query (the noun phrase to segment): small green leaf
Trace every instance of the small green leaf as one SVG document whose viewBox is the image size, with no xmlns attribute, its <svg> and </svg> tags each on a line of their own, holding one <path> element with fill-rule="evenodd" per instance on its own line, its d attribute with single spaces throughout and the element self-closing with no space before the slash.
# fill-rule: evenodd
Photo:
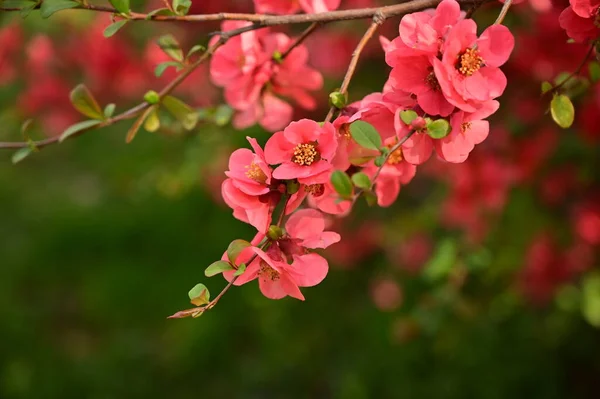
<svg viewBox="0 0 600 399">
<path fill-rule="evenodd" d="M 206 286 L 200 283 L 195 286 L 189 291 L 188 295 L 192 304 L 199 306 L 209 303 L 210 297 L 210 293 Z"/>
<path fill-rule="evenodd" d="M 360 146 L 370 149 L 375 150 L 379 150 L 382 144 L 380 135 L 374 127 L 370 124 L 366 122 L 362 121 L 354 121 L 350 126 L 350 131 L 353 138 Z"/>
<path fill-rule="evenodd" d="M 275 241 L 280 239 L 284 234 L 283 230 L 278 226 L 274 225 L 271 225 L 268 230 L 267 233 L 267 237 L 270 239 Z"/>
<path fill-rule="evenodd" d="M 148 116 L 154 111 L 157 106 L 152 106 L 148 108 L 147 108 L 134 123 L 129 130 L 127 134 L 125 139 L 126 143 L 130 143 L 135 137 L 140 128 Z"/>
<path fill-rule="evenodd" d="M 169 319 L 176 319 L 190 317 L 190 316 L 194 318 L 201 316 L 204 312 L 204 307 L 198 307 L 196 308 L 188 309 L 176 312 L 176 313 L 172 315 L 167 317 Z"/>
<path fill-rule="evenodd" d="M 153 90 L 150 90 L 146 92 L 144 96 L 144 101 L 146 101 L 148 103 L 153 105 L 159 103 L 160 101 L 160 96 L 157 92 Z"/>
<path fill-rule="evenodd" d="M 415 111 L 411 110 L 400 111 L 400 118 L 406 125 L 410 125 L 414 119 L 415 119 L 419 116 L 418 115 Z"/>
<path fill-rule="evenodd" d="M 225 104 L 222 104 L 217 107 L 214 113 L 214 121 L 217 126 L 222 127 L 229 123 L 235 111 L 229 106 Z"/>
<path fill-rule="evenodd" d="M 458 254 L 456 244 L 452 239 L 446 239 L 440 243 L 435 252 L 424 268 L 423 275 L 426 279 L 433 282 L 442 280 L 447 277 L 455 263 Z"/>
<path fill-rule="evenodd" d="M 359 166 L 363 165 L 367 163 L 375 158 L 375 156 L 364 156 L 360 157 L 357 157 L 349 158 L 349 161 L 352 165 Z"/>
<path fill-rule="evenodd" d="M 349 199 L 352 195 L 353 191 L 353 186 L 351 180 L 345 172 L 337 170 L 332 173 L 331 178 L 331 182 L 336 192 L 339 194 L 341 198 L 345 199 Z"/>
<path fill-rule="evenodd" d="M 369 206 L 373 206 L 377 204 L 377 197 L 375 193 L 371 191 L 365 191 L 363 194 L 365 198 L 368 205 Z"/>
<path fill-rule="evenodd" d="M 162 99 L 162 103 L 167 110 L 179 121 L 186 130 L 190 130 L 195 127 L 199 119 L 199 115 L 197 111 L 186 104 L 180 100 L 172 96 L 167 96 Z"/>
<path fill-rule="evenodd" d="M 431 137 L 435 139 L 440 139 L 446 137 L 450 131 L 450 124 L 444 119 L 438 119 L 433 121 L 427 125 L 427 134 Z"/>
<path fill-rule="evenodd" d="M 211 277 L 220 273 L 225 272 L 223 271 L 235 270 L 233 266 L 228 262 L 220 260 L 213 263 L 206 268 L 205 272 L 205 276 L 207 277 Z"/>
<path fill-rule="evenodd" d="M 58 142 L 63 142 L 64 140 L 77 133 L 92 127 L 101 123 L 101 121 L 97 120 L 86 120 L 72 125 L 65 130 L 61 135 Z"/>
<path fill-rule="evenodd" d="M 160 124 L 160 119 L 158 113 L 158 107 L 152 107 L 152 110 L 148 115 L 144 122 L 144 129 L 149 132 L 153 132 L 157 131 L 160 127 L 161 123 Z"/>
<path fill-rule="evenodd" d="M 600 328 L 600 274 L 597 272 L 593 272 L 585 277 L 582 284 L 582 299 L 581 310 L 584 317 L 592 326 Z"/>
<path fill-rule="evenodd" d="M 190 56 L 198 52 L 204 52 L 206 49 L 207 48 L 203 45 L 194 45 L 188 52 L 186 56 L 186 58 L 190 58 Z"/>
<path fill-rule="evenodd" d="M 95 99 L 91 93 L 84 84 L 79 84 L 72 90 L 70 94 L 70 98 L 71 102 L 77 111 L 84 115 L 93 119 L 103 120 L 105 117 L 103 112 Z"/>
<path fill-rule="evenodd" d="M 77 8 L 80 4 L 74 1 L 70 0 L 45 0 L 41 3 L 40 10 L 40 14 L 42 18 L 47 18 L 56 12 L 67 9 Z"/>
<path fill-rule="evenodd" d="M 28 119 L 22 123 L 21 128 L 21 133 L 26 140 L 29 140 L 29 136 L 28 136 L 27 132 L 31 125 L 32 125 L 33 121 L 32 119 Z"/>
<path fill-rule="evenodd" d="M 339 109 L 341 109 L 345 107 L 347 102 L 347 96 L 342 93 L 338 91 L 336 91 L 329 94 L 329 101 L 331 105 Z"/>
<path fill-rule="evenodd" d="M 129 20 L 121 20 L 113 23 L 106 28 L 103 33 L 104 37 L 107 38 L 111 37 L 119 31 L 128 21 Z"/>
<path fill-rule="evenodd" d="M 168 34 L 160 37 L 157 41 L 157 43 L 162 50 L 170 57 L 174 60 L 180 62 L 184 60 L 183 52 L 178 42 L 172 34 Z"/>
<path fill-rule="evenodd" d="M 33 151 L 31 147 L 23 147 L 25 148 L 21 148 L 14 153 L 12 157 L 12 164 L 16 164 L 24 159 L 32 153 Z"/>
<path fill-rule="evenodd" d="M 600 81 L 600 65 L 597 61 L 593 61 L 588 64 L 589 76 L 592 83 L 596 83 L 596 82 Z"/>
<path fill-rule="evenodd" d="M 356 172 L 358 173 L 353 174 L 351 178 L 355 186 L 359 188 L 366 189 L 370 189 L 371 185 L 371 181 L 370 179 L 365 173 L 361 172 Z"/>
<path fill-rule="evenodd" d="M 550 106 L 551 113 L 552 117 L 556 124 L 563 128 L 567 128 L 571 126 L 574 120 L 574 114 L 575 112 L 574 107 L 570 99 L 565 95 L 555 95 L 552 100 Z"/>
<path fill-rule="evenodd" d="M 130 12 L 130 7 L 129 0 L 109 0 L 109 1 L 118 12 L 122 14 L 129 14 Z"/>
<path fill-rule="evenodd" d="M 226 252 L 229 259 L 231 263 L 236 264 L 237 259 L 243 250 L 251 246 L 251 243 L 241 239 L 236 239 L 230 243 L 228 247 Z"/>
<path fill-rule="evenodd" d="M 23 0 L 6 0 L 4 1 L 0 1 L 0 4 L 5 8 L 19 9 L 21 17 L 24 19 L 38 6 L 39 2 L 35 1 Z"/>
<path fill-rule="evenodd" d="M 380 167 L 382 167 L 386 161 L 386 155 L 381 155 L 377 157 L 376 157 L 374 161 L 375 166 Z"/>
<path fill-rule="evenodd" d="M 160 77 L 165 72 L 168 67 L 176 67 L 178 70 L 182 68 L 182 64 L 180 62 L 176 61 L 168 61 L 161 63 L 156 66 L 154 73 L 156 77 Z"/>
<path fill-rule="evenodd" d="M 241 263 L 238 267 L 237 271 L 235 272 L 233 276 L 236 277 L 241 275 L 242 274 L 243 274 L 247 267 L 245 263 Z"/>
<path fill-rule="evenodd" d="M 177 15 L 187 15 L 192 4 L 191 0 L 173 0 L 172 5 L 174 10 Z"/>
<path fill-rule="evenodd" d="M 548 92 L 553 89 L 553 85 L 549 82 L 547 81 L 543 81 L 541 85 L 541 93 L 544 94 Z"/>
<path fill-rule="evenodd" d="M 111 118 L 114 113 L 116 106 L 114 103 L 111 103 L 107 105 L 106 106 L 104 109 L 104 114 L 105 118 Z"/>
</svg>

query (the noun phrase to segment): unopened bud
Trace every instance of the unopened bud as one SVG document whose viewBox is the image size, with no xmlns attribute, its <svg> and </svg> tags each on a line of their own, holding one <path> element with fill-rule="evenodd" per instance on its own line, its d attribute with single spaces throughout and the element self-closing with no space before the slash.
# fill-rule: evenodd
<svg viewBox="0 0 600 399">
<path fill-rule="evenodd" d="M 151 104 L 155 104 L 159 103 L 160 99 L 160 98 L 159 94 L 155 91 L 154 90 L 150 90 L 144 95 L 144 99 L 147 103 Z"/>
<path fill-rule="evenodd" d="M 297 180 L 291 180 L 287 182 L 286 187 L 287 194 L 294 194 L 298 192 L 300 188 L 300 185 Z"/>
<path fill-rule="evenodd" d="M 420 131 L 426 128 L 427 124 L 427 123 L 423 117 L 417 117 L 411 122 L 411 126 L 414 130 L 419 131 Z"/>
<path fill-rule="evenodd" d="M 335 106 L 336 108 L 341 109 L 345 107 L 347 102 L 347 97 L 342 93 L 338 91 L 336 91 L 329 94 L 329 98 L 331 105 Z"/>
<path fill-rule="evenodd" d="M 271 225 L 268 230 L 267 235 L 268 238 L 272 240 L 277 240 L 283 237 L 283 230 L 279 227 L 275 225 Z"/>
</svg>

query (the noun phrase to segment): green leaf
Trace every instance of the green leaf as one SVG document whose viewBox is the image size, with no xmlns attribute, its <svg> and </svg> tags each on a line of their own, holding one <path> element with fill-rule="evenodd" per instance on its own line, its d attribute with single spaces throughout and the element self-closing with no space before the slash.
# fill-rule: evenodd
<svg viewBox="0 0 600 399">
<path fill-rule="evenodd" d="M 71 136 L 77 133 L 92 127 L 101 123 L 101 121 L 97 120 L 86 120 L 72 125 L 65 130 L 61 135 L 58 142 L 62 142 Z"/>
<path fill-rule="evenodd" d="M 594 83 L 600 81 L 600 64 L 596 61 L 591 61 L 588 65 L 589 75 L 591 82 Z"/>
<path fill-rule="evenodd" d="M 251 243 L 241 239 L 236 239 L 230 243 L 227 249 L 227 256 L 231 263 L 236 264 L 237 259 L 243 250 L 251 246 Z"/>
<path fill-rule="evenodd" d="M 214 121 L 217 126 L 222 127 L 229 123 L 235 111 L 229 106 L 225 104 L 222 104 L 217 107 L 214 114 Z"/>
<path fill-rule="evenodd" d="M 200 283 L 195 286 L 189 291 L 188 295 L 192 304 L 199 306 L 209 303 L 210 299 L 210 293 L 206 286 Z"/>
<path fill-rule="evenodd" d="M 400 111 L 400 118 L 406 125 L 410 125 L 414 119 L 415 119 L 419 116 L 418 115 L 415 111 L 411 110 Z"/>
<path fill-rule="evenodd" d="M 111 103 L 107 105 L 106 106 L 104 109 L 104 115 L 106 119 L 111 118 L 114 113 L 116 106 L 114 103 Z"/>
<path fill-rule="evenodd" d="M 176 67 L 178 70 L 182 68 L 182 64 L 180 62 L 176 61 L 168 61 L 161 63 L 156 66 L 154 73 L 156 77 L 160 77 L 165 72 L 168 67 Z"/>
<path fill-rule="evenodd" d="M 598 272 L 594 272 L 585 277 L 582 284 L 582 305 L 581 310 L 584 317 L 592 326 L 600 328 L 600 275 Z"/>
<path fill-rule="evenodd" d="M 44 0 L 40 7 L 40 14 L 42 18 L 47 18 L 56 12 L 67 9 L 77 8 L 80 4 L 74 1 L 70 0 Z"/>
<path fill-rule="evenodd" d="M 6 0 L 4 1 L 0 1 L 1 7 L 7 8 L 20 9 L 20 16 L 24 19 L 29 15 L 32 10 L 36 8 L 39 3 L 35 1 L 23 0 Z"/>
<path fill-rule="evenodd" d="M 129 130 L 127 134 L 125 139 L 126 143 L 130 143 L 135 137 L 140 128 L 146 119 L 154 110 L 157 106 L 151 106 L 142 113 L 134 123 Z"/>
<path fill-rule="evenodd" d="M 551 114 L 554 121 L 562 128 L 567 128 L 571 126 L 574 120 L 574 114 L 575 112 L 574 107 L 570 99 L 565 95 L 555 95 L 552 100 L 550 106 Z"/>
<path fill-rule="evenodd" d="M 370 149 L 375 150 L 379 150 L 382 144 L 380 135 L 374 127 L 370 124 L 366 122 L 362 121 L 354 121 L 350 126 L 350 131 L 353 138 L 360 146 Z"/>
<path fill-rule="evenodd" d="M 349 199 L 352 195 L 353 191 L 353 186 L 351 180 L 345 172 L 337 170 L 332 173 L 331 178 L 331 182 L 336 192 L 339 194 L 341 198 L 345 199 Z"/>
<path fill-rule="evenodd" d="M 433 121 L 427 125 L 427 134 L 431 137 L 435 139 L 440 139 L 446 137 L 450 131 L 450 124 L 444 119 L 438 119 Z"/>
<path fill-rule="evenodd" d="M 541 93 L 544 94 L 548 92 L 553 89 L 553 85 L 549 82 L 547 81 L 543 81 L 541 85 Z"/>
<path fill-rule="evenodd" d="M 247 267 L 245 263 L 243 263 L 239 265 L 237 270 L 234 274 L 234 277 L 236 277 L 244 273 Z"/>
<path fill-rule="evenodd" d="M 157 41 L 157 43 L 162 50 L 170 57 L 175 61 L 182 62 L 184 58 L 183 52 L 178 42 L 172 34 L 168 34 L 160 37 Z"/>
<path fill-rule="evenodd" d="M 211 277 L 221 273 L 225 271 L 234 270 L 236 269 L 230 264 L 231 263 L 224 261 L 220 260 L 213 263 L 206 268 L 205 272 L 205 276 L 207 277 Z"/>
<path fill-rule="evenodd" d="M 370 189 L 371 185 L 371 181 L 370 179 L 365 173 L 361 172 L 356 172 L 358 173 L 353 174 L 351 178 L 352 181 L 356 187 L 364 189 Z"/>
<path fill-rule="evenodd" d="M 118 12 L 122 14 L 129 14 L 130 12 L 130 5 L 129 0 L 109 0 L 109 1 Z"/>
<path fill-rule="evenodd" d="M 70 98 L 71 102 L 75 108 L 77 110 L 82 114 L 93 119 L 103 120 L 105 117 L 103 112 L 95 99 L 91 93 L 84 84 L 79 84 L 72 90 L 70 94 Z"/>
<path fill-rule="evenodd" d="M 12 157 L 12 164 L 16 164 L 24 159 L 28 156 L 34 151 L 31 147 L 23 147 L 25 148 L 21 148 L 14 153 Z"/>
<path fill-rule="evenodd" d="M 371 191 L 365 191 L 363 194 L 365 198 L 368 205 L 369 206 L 373 206 L 377 204 L 377 197 L 375 193 Z"/>
<path fill-rule="evenodd" d="M 153 132 L 157 131 L 160 127 L 161 123 L 160 124 L 160 119 L 158 113 L 158 107 L 152 107 L 153 109 L 148 115 L 144 122 L 144 126 L 145 130 L 149 132 Z"/>
<path fill-rule="evenodd" d="M 179 121 L 186 130 L 190 130 L 195 127 L 199 119 L 199 115 L 197 111 L 186 104 L 180 100 L 172 96 L 167 96 L 162 99 L 162 103 L 167 110 Z"/>
<path fill-rule="evenodd" d="M 375 156 L 364 156 L 360 157 L 357 157 L 349 158 L 349 161 L 352 165 L 359 166 L 363 165 L 367 163 L 375 158 Z"/>
<path fill-rule="evenodd" d="M 440 243 L 432 257 L 425 266 L 423 272 L 423 276 L 428 280 L 433 282 L 442 280 L 447 277 L 455 263 L 458 253 L 456 243 L 450 239 L 446 239 Z"/>
<path fill-rule="evenodd" d="M 107 38 L 111 37 L 119 31 L 128 21 L 129 20 L 121 20 L 113 23 L 106 28 L 103 33 L 104 37 Z"/>
<path fill-rule="evenodd" d="M 189 11 L 190 8 L 192 4 L 191 0 L 173 0 L 172 6 L 176 14 L 181 15 L 186 15 Z"/>
<path fill-rule="evenodd" d="M 198 52 L 204 52 L 206 49 L 207 48 L 203 45 L 197 44 L 199 45 L 194 45 L 188 52 L 186 56 L 186 58 L 188 58 L 192 55 Z"/>
</svg>

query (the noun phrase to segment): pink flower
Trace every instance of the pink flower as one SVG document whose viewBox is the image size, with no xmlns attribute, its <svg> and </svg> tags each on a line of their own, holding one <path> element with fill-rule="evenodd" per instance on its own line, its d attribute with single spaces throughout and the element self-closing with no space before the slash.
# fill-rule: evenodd
<svg viewBox="0 0 600 399">
<path fill-rule="evenodd" d="M 221 187 L 221 192 L 223 199 L 227 205 L 233 209 L 233 216 L 239 220 L 252 225 L 260 232 L 266 232 L 271 222 L 271 218 L 274 206 L 276 205 L 275 196 L 268 194 L 260 196 L 247 194 L 236 187 L 232 178 L 226 178 Z"/>
<path fill-rule="evenodd" d="M 334 10 L 338 8 L 341 0 L 299 0 L 300 5 L 306 13 L 318 13 L 330 11 Z"/>
<path fill-rule="evenodd" d="M 459 21 L 449 33 L 443 49 L 443 55 L 442 60 L 434 59 L 434 72 L 444 95 L 449 102 L 464 111 L 473 112 L 480 108 L 482 104 L 501 95 L 506 87 L 506 78 L 499 67 L 506 62 L 514 46 L 514 37 L 504 25 L 493 25 L 489 27 L 477 39 L 475 22 L 471 19 Z"/>
<path fill-rule="evenodd" d="M 244 148 L 234 151 L 231 155 L 229 161 L 229 171 L 225 172 L 226 176 L 232 179 L 232 185 L 246 194 L 256 196 L 268 193 L 270 191 L 271 175 L 271 169 L 265 159 L 264 152 L 255 139 L 248 137 L 247 138 L 255 152 Z"/>
<path fill-rule="evenodd" d="M 325 219 L 322 213 L 313 209 L 303 209 L 295 212 L 287 221 L 285 227 L 290 239 L 294 241 L 299 246 L 312 249 L 320 248 L 324 249 L 335 243 L 340 242 L 340 234 L 333 232 L 325 231 Z"/>
<path fill-rule="evenodd" d="M 255 254 L 253 248 L 258 247 L 261 242 L 265 239 L 265 235 L 259 232 L 255 236 L 250 243 L 250 246 L 242 250 L 235 261 L 234 266 L 239 267 L 242 263 L 246 264 L 246 270 L 249 268 L 254 268 L 260 261 Z M 233 284 L 239 286 L 251 281 L 255 278 L 249 273 L 244 272 L 236 278 Z M 229 270 L 223 272 L 223 276 L 228 282 L 232 281 L 237 270 Z M 221 260 L 227 261 L 231 261 L 228 256 L 226 251 L 222 256 Z M 254 259 L 248 265 L 248 263 L 253 257 Z"/>
<path fill-rule="evenodd" d="M 494 100 L 490 100 L 481 110 L 474 113 L 466 113 L 462 111 L 458 111 L 452 115 L 450 121 L 452 130 L 447 136 L 434 142 L 437 154 L 443 159 L 449 162 L 456 163 L 464 162 L 476 144 L 479 144 L 487 138 L 489 131 L 489 122 L 482 119 L 494 113 L 499 108 L 499 103 Z"/>
<path fill-rule="evenodd" d="M 559 23 L 561 28 L 565 29 L 568 36 L 578 42 L 585 42 L 596 39 L 600 36 L 600 2 L 596 0 L 594 1 L 587 0 L 585 1 L 571 1 L 572 5 L 563 10 L 559 17 Z"/>
<path fill-rule="evenodd" d="M 265 156 L 268 163 L 272 165 L 280 164 L 273 172 L 273 177 L 281 180 L 298 179 L 302 183 L 311 184 L 315 177 L 322 173 L 330 171 L 333 167 L 331 163 L 336 152 L 337 144 L 337 133 L 331 123 L 326 123 L 322 126 L 313 120 L 303 119 L 299 121 L 290 123 L 284 130 L 276 133 L 268 140 L 265 146 Z"/>
</svg>

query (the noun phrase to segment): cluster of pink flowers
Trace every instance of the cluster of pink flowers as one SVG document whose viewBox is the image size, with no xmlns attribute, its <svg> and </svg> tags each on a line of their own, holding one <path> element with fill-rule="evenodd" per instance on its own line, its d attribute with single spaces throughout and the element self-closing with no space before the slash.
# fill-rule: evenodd
<svg viewBox="0 0 600 399">
<path fill-rule="evenodd" d="M 321 74 L 307 65 L 308 51 L 304 45 L 295 46 L 283 59 L 282 55 L 291 47 L 293 40 L 284 34 L 272 32 L 267 29 L 262 29 L 245 33 L 234 37 L 216 51 L 211 60 L 210 67 L 210 75 L 213 83 L 224 88 L 225 99 L 230 106 L 237 111 L 232 123 L 236 128 L 241 129 L 251 126 L 258 122 L 265 130 L 274 131 L 284 128 L 293 118 L 293 107 L 280 97 L 292 98 L 303 109 L 314 109 L 317 103 L 308 93 L 322 87 L 323 79 Z M 227 31 L 246 26 L 247 22 L 226 21 L 222 25 L 222 30 Z"/>
<path fill-rule="evenodd" d="M 400 36 L 393 40 L 382 39 L 387 62 L 393 68 L 382 93 L 374 93 L 343 108 L 334 123 L 319 123 L 306 119 L 293 122 L 271 136 L 263 148 L 253 138 L 248 138 L 252 149 L 238 149 L 231 156 L 222 189 L 223 200 L 233 209 L 234 217 L 252 225 L 259 231 L 257 237 L 240 258 L 242 262 L 254 259 L 234 284 L 242 284 L 258 277 L 261 290 L 268 298 L 279 298 L 287 295 L 303 299 L 298 287 L 311 286 L 322 280 L 327 272 L 327 261 L 307 249 L 325 248 L 341 239 L 336 233 L 324 232 L 326 215 L 346 215 L 355 201 L 354 194 L 343 196 L 337 193 L 331 181 L 333 172 L 340 169 L 350 175 L 361 171 L 371 179 L 378 205 L 386 207 L 395 202 L 401 187 L 413 179 L 418 165 L 426 161 L 434 150 L 443 161 L 458 163 L 465 161 L 473 148 L 488 136 L 489 126 L 485 119 L 499 108 L 496 99 L 505 89 L 506 79 L 499 67 L 506 61 L 513 48 L 513 35 L 503 26 L 494 24 L 477 37 L 475 21 L 464 19 L 456 0 L 444 0 L 435 11 L 414 13 L 404 17 L 400 24 Z M 279 130 L 291 117 L 291 112 L 281 111 L 288 105 L 274 95 L 285 94 L 298 100 L 307 99 L 305 89 L 321 84 L 320 75 L 305 66 L 306 50 L 297 46 L 281 64 L 273 56 L 274 51 L 284 51 L 290 40 L 284 35 L 261 31 L 244 33 L 217 50 L 211 65 L 211 75 L 214 81 L 225 87 L 226 100 L 239 112 L 235 124 L 239 127 L 258 121 L 266 128 Z M 371 124 L 379 135 L 383 147 L 379 150 L 363 147 L 352 137 L 351 125 L 359 120 Z M 282 217 L 288 217 L 283 237 L 266 240 L 267 249 L 259 249 L 273 222 L 273 214 L 283 197 L 285 205 Z M 427 133 L 427 123 L 445 117 L 450 127 L 449 135 L 435 139 Z M 406 110 L 418 116 L 407 124 L 402 117 Z M 387 147 L 385 162 L 376 164 L 376 158 Z M 293 76 L 292 68 L 303 71 L 301 80 Z M 230 281 L 234 271 L 224 273 Z M 399 141 L 412 134 L 400 147 Z M 306 199 L 306 208 L 299 209 Z"/>
<path fill-rule="evenodd" d="M 559 18 L 559 22 L 561 27 L 566 30 L 568 36 L 577 42 L 585 42 L 594 40 L 600 37 L 600 0 L 570 0 L 570 6 L 565 9 L 561 14 Z"/>
</svg>

